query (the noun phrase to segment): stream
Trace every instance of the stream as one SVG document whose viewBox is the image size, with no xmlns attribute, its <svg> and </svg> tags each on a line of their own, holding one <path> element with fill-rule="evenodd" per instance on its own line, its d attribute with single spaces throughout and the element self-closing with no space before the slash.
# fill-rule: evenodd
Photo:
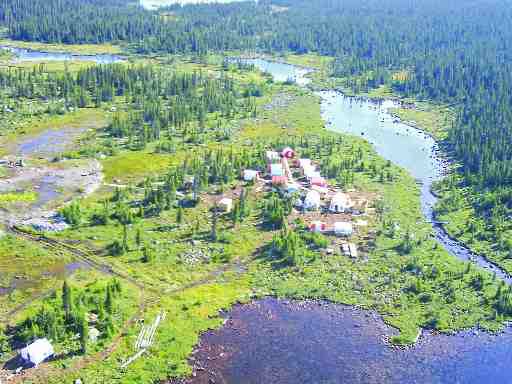
<svg viewBox="0 0 512 384">
<path fill-rule="evenodd" d="M 242 305 L 237 305 L 224 315 L 225 323 L 221 329 L 204 332 L 190 360 L 194 374 L 189 378 L 175 382 L 192 384 L 233 383 L 257 384 L 262 383 L 294 384 L 299 383 L 466 383 L 470 384 L 499 383 L 512 383 L 509 372 L 512 364 L 512 327 L 496 336 L 474 329 L 449 335 L 423 331 L 420 340 L 411 348 L 403 350 L 389 347 L 386 340 L 397 333 L 396 329 L 387 326 L 377 313 L 348 306 L 314 301 L 282 300 L 267 298 Z M 432 210 L 437 200 L 430 190 L 433 182 L 443 176 L 447 166 L 438 154 L 438 148 L 434 139 L 417 129 L 402 123 L 388 113 L 388 108 L 397 106 L 398 101 L 374 102 L 370 100 L 350 97 L 334 91 L 316 92 L 321 99 L 321 113 L 329 130 L 346 133 L 362 137 L 372 144 L 378 154 L 407 170 L 421 186 L 421 207 L 426 220 L 432 222 L 437 240 L 449 253 L 463 260 L 468 260 L 495 273 L 507 283 L 511 283 L 509 276 L 483 258 L 470 252 L 460 244 L 451 240 L 439 225 L 434 222 Z M 247 59 L 246 61 L 271 74 L 280 82 L 294 77 L 297 83 L 303 85 L 309 83 L 307 78 L 302 79 L 294 66 L 275 62 Z"/>
<path fill-rule="evenodd" d="M 441 178 L 445 171 L 447 165 L 438 154 L 438 146 L 434 139 L 420 130 L 401 122 L 392 116 L 388 111 L 391 108 L 400 106 L 400 102 L 393 100 L 375 101 L 364 98 L 349 97 L 339 92 L 333 91 L 321 91 L 316 93 L 321 99 L 321 112 L 327 128 L 332 131 L 346 133 L 361 137 L 371 143 L 378 154 L 382 157 L 407 170 L 418 182 L 421 186 L 421 204 L 423 213 L 427 221 L 431 222 L 433 226 L 436 240 L 452 255 L 462 260 L 474 263 L 481 267 L 494 273 L 508 284 L 512 284 L 512 277 L 500 268 L 483 257 L 472 252 L 462 244 L 450 238 L 440 224 L 436 223 L 433 214 L 433 208 L 437 200 L 431 191 L 432 183 Z M 306 76 L 311 70 L 284 63 L 275 62 L 258 58 L 256 59 L 244 59 L 245 63 L 253 64 L 259 69 L 273 75 L 275 81 L 285 81 L 293 78 L 299 86 L 308 84 L 309 80 Z"/>
</svg>

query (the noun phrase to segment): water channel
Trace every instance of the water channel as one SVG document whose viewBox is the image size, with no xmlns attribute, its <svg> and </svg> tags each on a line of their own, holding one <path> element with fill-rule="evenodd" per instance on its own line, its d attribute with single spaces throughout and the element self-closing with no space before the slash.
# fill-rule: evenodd
<svg viewBox="0 0 512 384">
<path fill-rule="evenodd" d="M 512 329 L 508 328 L 498 336 L 471 330 L 452 335 L 440 335 L 425 331 L 414 348 L 403 350 L 389 347 L 385 339 L 396 334 L 396 330 L 386 325 L 378 314 L 342 305 L 308 301 L 284 301 L 268 298 L 243 305 L 237 305 L 225 315 L 226 322 L 224 328 L 204 333 L 190 361 L 194 368 L 194 375 L 182 382 L 195 384 L 226 383 L 256 384 L 261 383 L 451 383 L 512 383 L 509 373 L 512 362 Z M 369 100 L 347 97 L 337 91 L 318 92 L 321 99 L 321 112 L 329 130 L 361 136 L 370 142 L 381 156 L 408 170 L 421 184 L 422 210 L 427 220 L 432 221 L 432 208 L 436 200 L 430 191 L 431 183 L 442 176 L 445 165 L 437 153 L 438 149 L 434 140 L 420 131 L 396 120 L 387 111 L 398 102 L 390 101 L 376 103 Z M 473 254 L 452 240 L 434 223 L 437 240 L 447 251 L 461 259 L 474 261 L 483 268 L 489 269 L 510 283 L 508 276 L 497 269 L 483 258 Z M 262 66 L 258 60 L 251 63 L 282 81 L 298 76 L 295 68 L 286 64 L 267 62 Z M 297 83 L 306 84 L 308 79 L 300 79 Z"/>
<path fill-rule="evenodd" d="M 508 283 L 512 283 L 512 278 L 498 267 L 481 256 L 473 253 L 457 241 L 451 239 L 441 226 L 435 222 L 433 215 L 433 207 L 436 202 L 436 198 L 431 192 L 432 183 L 442 177 L 446 164 L 438 154 L 438 146 L 434 139 L 420 130 L 400 122 L 387 111 L 391 108 L 400 106 L 400 102 L 394 100 L 376 101 L 363 98 L 348 97 L 339 92 L 333 91 L 322 91 L 317 93 L 321 99 L 321 112 L 327 128 L 332 131 L 346 133 L 361 137 L 370 142 L 378 154 L 407 170 L 421 185 L 421 203 L 423 212 L 427 221 L 432 222 L 437 240 L 449 253 L 463 260 L 475 263 L 482 268 L 489 270 Z M 258 58 L 256 59 L 244 59 L 244 62 L 253 64 L 261 70 L 271 74 L 276 81 L 285 81 L 293 78 L 299 86 L 308 84 L 309 80 L 306 76 L 311 70 L 284 63 L 274 62 Z"/>
</svg>

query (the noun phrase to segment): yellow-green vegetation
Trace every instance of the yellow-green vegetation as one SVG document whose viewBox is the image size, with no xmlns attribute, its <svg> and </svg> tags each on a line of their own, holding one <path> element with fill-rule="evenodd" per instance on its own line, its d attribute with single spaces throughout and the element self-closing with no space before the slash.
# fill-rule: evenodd
<svg viewBox="0 0 512 384">
<path fill-rule="evenodd" d="M 72 227 L 50 238 L 70 243 L 78 250 L 86 251 L 92 261 L 108 265 L 123 278 L 144 287 L 145 321 L 150 324 L 160 312 L 167 312 L 167 317 L 157 330 L 155 344 L 128 368 L 121 370 L 119 365 L 137 352 L 133 346 L 141 326 L 129 323 L 125 335 L 104 354 L 75 365 L 67 360 L 57 376 L 35 378 L 33 382 L 59 382 L 79 378 L 88 383 L 118 382 L 131 383 L 149 382 L 184 376 L 191 372 L 187 360 L 203 331 L 223 325 L 218 311 L 230 308 L 234 303 L 268 295 L 292 298 L 325 299 L 379 311 L 387 322 L 401 331 L 392 341 L 400 345 L 413 343 L 421 326 L 448 332 L 477 325 L 494 330 L 510 317 L 510 312 L 492 276 L 456 259 L 440 248 L 432 237 L 432 229 L 422 216 L 419 203 L 419 189 L 412 177 L 376 155 L 370 145 L 361 139 L 327 132 L 320 114 L 320 100 L 310 92 L 292 85 L 274 84 L 259 73 L 234 66 L 226 67 L 212 59 L 205 64 L 177 59 L 178 72 L 201 69 L 212 76 L 220 72 L 234 82 L 224 96 L 230 102 L 193 117 L 192 112 L 180 121 L 177 116 L 160 114 L 158 123 L 149 124 L 128 115 L 140 109 L 148 121 L 169 99 L 152 95 L 152 108 L 144 109 L 135 97 L 115 101 L 118 110 L 108 128 L 88 139 L 88 146 L 101 148 L 106 157 L 102 159 L 107 185 L 99 192 L 60 210 Z M 314 236 L 305 231 L 300 214 L 263 184 L 253 185 L 239 180 L 244 167 L 266 168 L 262 153 L 270 147 L 280 148 L 289 144 L 319 163 L 337 188 L 376 197 L 364 213 L 369 226 L 351 239 L 361 250 L 360 258 L 350 259 L 339 252 L 327 256 L 326 247 L 337 242 L 333 236 Z M 216 207 L 222 197 L 231 197 L 235 205 L 231 213 L 220 213 Z M 329 63 L 311 55 L 297 60 L 323 65 Z M 164 132 L 159 124 L 165 119 L 180 122 Z M 126 300 L 126 310 L 134 310 L 137 295 L 134 288 L 131 301 Z M 199 108 L 201 104 L 189 94 L 191 103 Z M 205 91 L 189 86 L 188 93 Z M 216 97 L 207 94 L 213 106 Z"/>
<path fill-rule="evenodd" d="M 102 162 L 105 179 L 107 183 L 114 181 L 128 184 L 133 182 L 140 181 L 143 177 L 148 176 L 155 175 L 166 170 L 172 164 L 179 160 L 166 154 L 155 153 L 151 151 L 135 152 L 123 151 L 116 155 L 106 158 Z"/>
<path fill-rule="evenodd" d="M 0 46 L 6 46 L 22 48 L 46 52 L 62 52 L 87 55 L 102 54 L 118 54 L 122 53 L 122 48 L 116 45 L 108 44 L 51 44 L 35 42 L 16 41 L 7 39 L 0 39 Z"/>
<path fill-rule="evenodd" d="M 2 207 L 14 203 L 19 202 L 23 202 L 27 203 L 37 201 L 37 193 L 30 191 L 24 191 L 26 192 L 12 193 L 0 193 L 0 207 Z"/>
<path fill-rule="evenodd" d="M 304 67 L 312 68 L 323 71 L 327 70 L 332 63 L 334 58 L 326 56 L 322 56 L 315 53 L 311 53 L 307 54 L 300 55 L 296 54 L 288 54 L 281 57 L 288 63 Z"/>
<path fill-rule="evenodd" d="M 442 140 L 446 138 L 448 130 L 455 118 L 453 109 L 446 106 L 440 106 L 425 102 L 415 102 L 413 107 L 409 108 L 394 108 L 389 111 L 393 114 L 398 117 L 405 123 L 410 124 L 423 130 L 431 135 L 438 140 Z"/>
<path fill-rule="evenodd" d="M 57 280 L 63 278 L 66 273 L 66 265 L 72 262 L 72 258 L 68 255 L 55 252 L 51 252 L 30 242 L 8 235 L 4 235 L 0 239 L 0 320 L 11 320 L 3 317 L 10 311 L 15 308 L 20 304 L 54 287 Z"/>
</svg>

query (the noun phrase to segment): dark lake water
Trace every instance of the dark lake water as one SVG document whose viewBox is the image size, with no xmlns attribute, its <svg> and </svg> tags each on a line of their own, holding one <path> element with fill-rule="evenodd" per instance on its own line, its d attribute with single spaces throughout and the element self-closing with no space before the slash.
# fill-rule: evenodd
<svg viewBox="0 0 512 384">
<path fill-rule="evenodd" d="M 512 329 L 508 328 L 498 336 L 472 330 L 452 335 L 435 334 L 425 331 L 415 346 L 405 350 L 390 347 L 386 339 L 396 334 L 396 330 L 386 325 L 378 314 L 347 306 L 325 303 L 293 301 L 284 301 L 268 298 L 249 304 L 236 306 L 225 315 L 226 323 L 221 329 L 204 333 L 190 361 L 194 369 L 194 375 L 182 383 L 201 384 L 205 383 L 246 384 L 277 383 L 287 384 L 306 383 L 330 384 L 339 383 L 361 384 L 366 383 L 462 383 L 467 384 L 512 383 Z M 426 219 L 432 222 L 432 207 L 436 199 L 430 192 L 431 183 L 443 175 L 444 163 L 437 155 L 437 146 L 434 140 L 420 131 L 397 121 L 386 111 L 396 102 L 375 103 L 369 100 L 351 98 L 336 92 L 319 92 L 322 114 L 328 129 L 362 137 L 369 141 L 380 155 L 407 170 L 421 185 L 421 203 Z M 510 279 L 481 257 L 471 254 L 468 250 L 449 238 L 439 226 L 434 225 L 436 236 L 440 244 L 449 252 L 462 259 L 470 260 L 487 269 L 494 269 L 500 277 L 510 283 Z M 261 69 L 276 75 L 276 79 L 286 79 L 297 72 L 285 72 L 289 66 L 268 62 L 262 65 L 259 60 L 252 62 Z"/>
<path fill-rule="evenodd" d="M 333 383 L 458 383 L 473 384 L 496 383 L 512 383 L 511 367 L 512 363 L 512 331 L 508 330 L 499 337 L 483 333 L 477 336 L 471 332 L 455 335 L 435 335 L 425 332 L 417 345 L 407 350 L 393 349 L 386 344 L 386 337 L 394 335 L 397 331 L 385 325 L 377 314 L 347 306 L 315 302 L 283 301 L 269 298 L 246 305 L 235 307 L 230 313 L 226 324 L 222 329 L 205 333 L 197 350 L 191 360 L 196 376 L 184 382 L 193 384 L 228 383 L 260 384 L 265 383 Z"/>
</svg>

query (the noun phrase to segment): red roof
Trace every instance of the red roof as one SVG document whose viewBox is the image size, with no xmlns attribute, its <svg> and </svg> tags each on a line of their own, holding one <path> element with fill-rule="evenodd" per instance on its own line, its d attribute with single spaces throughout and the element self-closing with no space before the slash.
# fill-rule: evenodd
<svg viewBox="0 0 512 384">
<path fill-rule="evenodd" d="M 312 179 L 311 177 L 310 184 L 313 185 L 321 186 L 323 187 L 327 185 L 326 180 L 324 178 L 320 177 L 313 177 Z"/>
<path fill-rule="evenodd" d="M 272 184 L 277 185 L 285 184 L 287 181 L 287 177 L 285 176 L 272 176 Z"/>
<path fill-rule="evenodd" d="M 292 158 L 295 156 L 295 152 L 289 147 L 287 147 L 282 150 L 281 154 L 283 157 Z"/>
</svg>

